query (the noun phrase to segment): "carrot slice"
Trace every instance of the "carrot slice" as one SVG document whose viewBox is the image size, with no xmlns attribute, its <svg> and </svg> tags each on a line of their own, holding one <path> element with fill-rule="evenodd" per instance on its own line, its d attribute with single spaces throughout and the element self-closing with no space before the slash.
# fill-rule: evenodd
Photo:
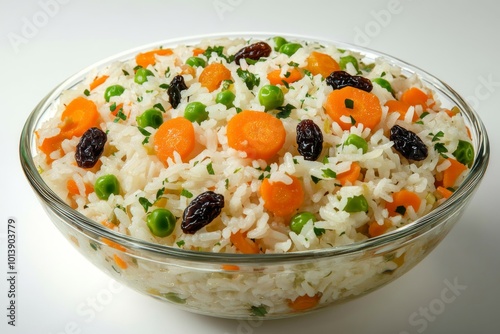
<svg viewBox="0 0 500 334">
<path fill-rule="evenodd" d="M 73 179 L 69 179 L 66 184 L 67 189 L 69 194 L 72 195 L 80 195 L 80 192 L 75 180 Z M 85 195 L 87 195 L 93 191 L 93 187 L 90 185 L 86 183 L 85 184 Z"/>
<path fill-rule="evenodd" d="M 109 77 L 108 75 L 102 75 L 104 76 L 96 77 L 94 80 L 90 85 L 89 87 L 91 91 L 93 90 L 105 82 Z"/>
<path fill-rule="evenodd" d="M 158 129 L 154 136 L 154 149 L 158 158 L 166 165 L 168 158 L 173 158 L 174 152 L 178 152 L 182 159 L 185 160 L 195 148 L 195 132 L 192 123 L 184 117 L 177 117 L 164 122 Z"/>
<path fill-rule="evenodd" d="M 205 49 L 200 48 L 196 48 L 194 49 L 193 50 L 193 55 L 196 56 L 197 56 L 204 53 L 205 51 Z"/>
<path fill-rule="evenodd" d="M 385 218 L 384 223 L 385 224 L 380 225 L 375 221 L 374 221 L 369 224 L 368 233 L 370 237 L 376 237 L 381 235 L 385 233 L 392 225 L 391 221 Z"/>
<path fill-rule="evenodd" d="M 149 52 L 139 53 L 136 57 L 136 64 L 142 67 L 145 68 L 150 65 L 154 65 L 156 62 L 156 56 L 168 56 L 173 54 L 173 51 L 170 49 L 154 49 L 156 50 L 147 51 Z"/>
<path fill-rule="evenodd" d="M 332 57 L 327 54 L 314 51 L 307 57 L 307 64 L 306 69 L 314 75 L 319 74 L 325 78 L 329 76 L 332 72 L 337 71 L 341 69 L 337 61 L 335 61 Z"/>
<path fill-rule="evenodd" d="M 287 216 L 294 213 L 302 204 L 304 200 L 304 192 L 301 181 L 294 176 L 289 176 L 293 179 L 291 184 L 287 184 L 277 181 L 271 183 L 266 177 L 263 181 L 260 188 L 260 194 L 264 202 L 264 208 L 278 216 Z"/>
<path fill-rule="evenodd" d="M 266 160 L 272 158 L 282 147 L 285 141 L 286 136 L 286 132 L 281 120 L 265 112 L 248 110 L 244 110 L 230 119 L 227 126 L 227 131 L 228 145 L 237 150 L 246 152 L 248 158 L 255 159 L 262 159 Z"/>
<path fill-rule="evenodd" d="M 427 94 L 418 88 L 416 87 L 411 87 L 403 93 L 400 99 L 400 101 L 407 103 L 407 104 L 415 106 L 420 105 L 424 108 L 427 106 L 427 103 L 430 98 Z"/>
<path fill-rule="evenodd" d="M 452 191 L 448 189 L 441 186 L 438 186 L 436 189 L 439 194 L 444 198 L 449 198 L 453 193 Z"/>
<path fill-rule="evenodd" d="M 289 84 L 299 80 L 302 78 L 302 74 L 297 68 L 293 68 L 286 72 L 284 76 L 281 75 L 281 69 L 277 69 L 272 71 L 267 74 L 267 77 L 271 85 L 278 85 L 286 83 Z"/>
<path fill-rule="evenodd" d="M 227 271 L 239 271 L 240 267 L 238 265 L 224 264 L 222 266 L 221 264 L 221 269 Z"/>
<path fill-rule="evenodd" d="M 402 101 L 394 100 L 388 100 L 385 104 L 388 108 L 388 112 L 391 113 L 396 112 L 400 113 L 398 119 L 400 120 L 404 120 L 407 112 L 411 105 L 406 102 Z M 415 112 L 413 115 L 412 121 L 416 121 L 418 118 L 418 116 Z"/>
<path fill-rule="evenodd" d="M 98 125 L 100 115 L 94 102 L 82 97 L 77 97 L 67 105 L 61 116 L 61 120 L 62 122 L 60 126 L 61 130 L 66 138 L 71 138 L 74 136 L 82 136 L 84 132 L 90 128 Z"/>
<path fill-rule="evenodd" d="M 382 116 L 382 111 L 379 99 L 376 95 L 350 86 L 343 87 L 345 88 L 332 91 L 328 96 L 324 107 L 328 115 L 344 130 L 349 130 L 351 126 L 357 123 L 361 123 L 367 128 L 374 129 L 379 123 Z M 351 117 L 351 122 L 345 122 L 341 119 L 344 117 Z"/>
<path fill-rule="evenodd" d="M 113 258 L 118 267 L 122 269 L 127 269 L 128 266 L 126 262 L 121 258 L 117 255 L 115 254 L 114 253 Z"/>
<path fill-rule="evenodd" d="M 61 133 L 59 133 L 59 134 L 52 137 L 45 138 L 41 144 L 39 145 L 39 149 L 48 156 L 53 152 L 58 150 L 61 149 L 61 145 L 63 140 L 67 138 Z"/>
<path fill-rule="evenodd" d="M 318 305 L 319 302 L 322 295 L 319 293 L 313 296 L 306 295 L 300 296 L 293 300 L 289 300 L 288 305 L 292 310 L 297 311 L 304 311 L 310 309 L 311 309 Z"/>
<path fill-rule="evenodd" d="M 124 252 L 126 251 L 126 248 L 123 246 L 106 238 L 102 237 L 101 236 L 101 241 L 105 244 L 110 247 L 118 250 Z"/>
<path fill-rule="evenodd" d="M 447 169 L 443 171 L 443 187 L 446 188 L 453 187 L 455 184 L 457 180 L 462 173 L 467 170 L 467 166 L 466 166 L 454 159 L 449 158 L 447 159 L 451 164 Z"/>
<path fill-rule="evenodd" d="M 226 68 L 223 64 L 219 63 L 213 63 L 206 66 L 201 73 L 199 77 L 199 81 L 202 87 L 206 88 L 211 92 L 217 89 L 220 85 L 222 81 L 231 79 L 231 74 L 230 70 Z"/>
<path fill-rule="evenodd" d="M 104 220 L 100 223 L 104 226 L 110 229 L 114 229 L 116 226 L 115 224 L 108 220 Z"/>
<path fill-rule="evenodd" d="M 392 197 L 394 201 L 386 203 L 386 209 L 388 210 L 389 216 L 395 216 L 399 214 L 404 215 L 408 207 L 412 207 L 416 212 L 420 208 L 421 202 L 421 198 L 414 192 L 403 189 L 397 192 L 393 193 Z"/>
<path fill-rule="evenodd" d="M 340 183 L 343 186 L 349 183 L 352 185 L 358 178 L 360 174 L 361 170 L 361 166 L 356 162 L 352 162 L 349 170 L 339 174 L 337 174 L 336 178 Z"/>
<path fill-rule="evenodd" d="M 235 233 L 231 233 L 230 240 L 237 249 L 244 254 L 256 254 L 260 252 L 258 245 L 254 242 L 246 237 L 246 233 L 239 231 Z"/>
</svg>

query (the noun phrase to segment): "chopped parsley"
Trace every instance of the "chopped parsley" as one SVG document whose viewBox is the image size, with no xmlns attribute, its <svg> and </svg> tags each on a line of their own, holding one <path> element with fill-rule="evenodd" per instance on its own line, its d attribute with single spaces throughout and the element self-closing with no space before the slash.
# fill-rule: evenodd
<svg viewBox="0 0 500 334">
<path fill-rule="evenodd" d="M 183 196 L 187 198 L 192 198 L 193 196 L 193 194 L 187 190 L 186 189 L 182 189 L 181 194 L 181 196 Z"/>
<path fill-rule="evenodd" d="M 214 171 L 212 162 L 210 162 L 206 167 L 207 171 L 209 175 L 215 175 L 215 172 Z"/>
<path fill-rule="evenodd" d="M 268 312 L 268 310 L 267 306 L 263 305 L 259 305 L 261 306 L 251 306 L 250 311 L 250 313 L 254 316 L 264 317 Z"/>
<path fill-rule="evenodd" d="M 327 178 L 336 178 L 336 172 L 335 172 L 329 168 L 325 168 L 327 169 L 322 169 L 322 177 Z"/>
<path fill-rule="evenodd" d="M 276 116 L 279 119 L 288 118 L 290 115 L 293 109 L 296 109 L 296 107 L 290 104 L 289 104 L 275 108 L 281 111 L 277 113 Z"/>
<path fill-rule="evenodd" d="M 247 70 L 243 70 L 240 68 L 238 68 L 237 71 L 238 76 L 244 81 L 248 89 L 251 90 L 256 86 L 260 85 L 260 78 L 256 75 L 252 73 Z"/>
</svg>

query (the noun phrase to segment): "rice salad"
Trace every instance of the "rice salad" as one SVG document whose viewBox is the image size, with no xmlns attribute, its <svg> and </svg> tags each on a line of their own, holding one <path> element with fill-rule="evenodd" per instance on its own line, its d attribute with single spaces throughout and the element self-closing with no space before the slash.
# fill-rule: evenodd
<svg viewBox="0 0 500 334">
<path fill-rule="evenodd" d="M 36 163 L 45 182 L 69 205 L 91 219 L 117 232 L 150 242 L 177 248 L 206 252 L 255 254 L 282 253 L 328 248 L 358 242 L 390 232 L 425 215 L 452 195 L 468 172 L 474 155 L 468 130 L 458 108 L 441 105 L 436 94 L 423 84 L 417 75 L 403 76 L 400 69 L 381 60 L 367 63 L 359 53 L 313 42 L 291 41 L 277 37 L 266 39 L 223 38 L 204 40 L 194 45 L 180 45 L 170 48 L 158 48 L 95 70 L 82 83 L 62 93 L 54 116 L 36 131 L 39 152 Z M 398 264 L 391 263 L 379 271 Z"/>
</svg>

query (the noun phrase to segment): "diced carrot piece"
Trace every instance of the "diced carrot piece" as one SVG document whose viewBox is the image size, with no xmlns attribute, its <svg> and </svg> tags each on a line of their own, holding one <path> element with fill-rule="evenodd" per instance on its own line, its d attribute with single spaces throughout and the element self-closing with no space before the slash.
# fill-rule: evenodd
<svg viewBox="0 0 500 334">
<path fill-rule="evenodd" d="M 246 237 L 246 233 L 244 233 L 240 231 L 231 234 L 230 239 L 230 240 L 239 251 L 244 254 L 256 254 L 260 252 L 258 245 L 254 242 Z"/>
<path fill-rule="evenodd" d="M 335 61 L 332 57 L 327 54 L 318 52 L 313 50 L 307 59 L 307 63 L 306 68 L 309 71 L 314 75 L 320 74 L 324 78 L 328 77 L 332 72 L 341 70 L 340 66 L 337 61 Z"/>
<path fill-rule="evenodd" d="M 454 159 L 450 158 L 446 159 L 450 162 L 450 166 L 445 170 L 443 172 L 443 187 L 446 188 L 453 187 L 455 184 L 457 180 L 463 172 L 467 170 L 467 166 L 466 166 Z"/>
<path fill-rule="evenodd" d="M 90 85 L 90 87 L 89 87 L 91 91 L 93 90 L 105 82 L 109 77 L 108 75 L 102 75 L 104 76 L 96 77 L 94 80 Z"/>
<path fill-rule="evenodd" d="M 352 162 L 349 170 L 339 174 L 337 174 L 336 178 L 340 183 L 343 186 L 349 183 L 349 184 L 353 185 L 356 180 L 358 180 L 359 176 L 361 173 L 361 166 L 356 162 Z"/>
<path fill-rule="evenodd" d="M 267 74 L 267 77 L 271 85 L 281 85 L 285 83 L 289 84 L 299 80 L 302 78 L 302 73 L 296 68 L 291 68 L 283 77 L 281 74 L 281 69 L 277 69 L 272 71 Z"/>
<path fill-rule="evenodd" d="M 322 294 L 319 293 L 313 296 L 306 295 L 300 296 L 293 300 L 289 300 L 288 304 L 291 309 L 295 311 L 303 311 L 314 308 L 314 307 L 318 305 L 319 302 Z"/>
<path fill-rule="evenodd" d="M 154 49 L 156 50 L 147 51 L 149 52 L 139 53 L 136 57 L 136 64 L 144 68 L 148 67 L 150 65 L 154 65 L 156 62 L 156 56 L 168 56 L 173 54 L 173 51 L 170 49 Z"/>
</svg>

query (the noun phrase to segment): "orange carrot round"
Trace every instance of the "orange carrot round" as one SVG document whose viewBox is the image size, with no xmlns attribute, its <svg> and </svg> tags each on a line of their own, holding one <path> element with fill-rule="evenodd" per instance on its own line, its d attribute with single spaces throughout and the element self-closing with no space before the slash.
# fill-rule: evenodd
<svg viewBox="0 0 500 334">
<path fill-rule="evenodd" d="M 286 132 L 281 120 L 269 114 L 260 111 L 244 110 L 230 119 L 227 126 L 227 131 L 228 145 L 237 150 L 246 152 L 248 158 L 255 159 L 262 159 L 266 160 L 272 158 L 282 147 L 285 141 L 286 136 Z"/>
<path fill-rule="evenodd" d="M 388 100 L 385 104 L 386 107 L 388 107 L 388 112 L 391 113 L 395 112 L 399 113 L 399 115 L 398 119 L 403 120 L 404 120 L 405 117 L 407 112 L 411 105 L 406 102 L 397 100 Z M 412 121 L 416 121 L 418 118 L 418 116 L 415 112 L 413 115 Z"/>
<path fill-rule="evenodd" d="M 336 178 L 340 183 L 343 186 L 349 183 L 352 185 L 359 177 L 361 170 L 361 166 L 356 162 L 352 162 L 349 170 L 346 171 L 339 174 L 337 174 Z"/>
<path fill-rule="evenodd" d="M 297 311 L 304 311 L 310 309 L 311 309 L 318 305 L 319 302 L 322 295 L 319 293 L 313 296 L 306 295 L 300 296 L 293 300 L 289 300 L 288 305 L 292 310 Z"/>
<path fill-rule="evenodd" d="M 407 103 L 407 104 L 415 106 L 420 105 L 424 108 L 428 105 L 427 104 L 429 97 L 425 92 L 416 87 L 411 87 L 403 93 L 400 99 L 400 101 Z"/>
<path fill-rule="evenodd" d="M 292 83 L 301 79 L 302 77 L 302 73 L 296 68 L 291 68 L 283 77 L 281 74 L 281 69 L 277 69 L 272 71 L 267 74 L 267 77 L 271 85 L 281 85 L 285 82 L 288 84 Z"/>
<path fill-rule="evenodd" d="M 263 181 L 260 188 L 260 194 L 264 202 L 264 208 L 278 216 L 287 216 L 293 214 L 302 204 L 304 200 L 304 192 L 301 181 L 294 176 L 290 176 L 292 179 L 292 183 L 288 184 L 278 181 L 271 183 L 266 177 Z"/>
<path fill-rule="evenodd" d="M 202 87 L 206 88 L 211 92 L 217 89 L 221 85 L 222 81 L 231 79 L 231 74 L 230 70 L 226 68 L 223 64 L 219 63 L 213 63 L 206 66 L 203 70 L 199 77 L 199 81 Z"/>
<path fill-rule="evenodd" d="M 258 245 L 255 242 L 251 240 L 246 237 L 246 233 L 239 231 L 235 233 L 231 233 L 230 240 L 233 244 L 241 253 L 246 254 L 256 254 L 260 252 Z"/>
<path fill-rule="evenodd" d="M 421 198 L 415 193 L 411 191 L 403 189 L 392 194 L 393 202 L 386 202 L 386 209 L 388 210 L 389 216 L 395 216 L 399 214 L 404 215 L 408 207 L 412 207 L 414 211 L 418 211 L 420 207 L 421 203 Z"/>
<path fill-rule="evenodd" d="M 332 57 L 327 54 L 314 51 L 313 50 L 307 59 L 307 64 L 306 69 L 314 75 L 319 74 L 325 78 L 329 76 L 332 72 L 337 71 L 341 69 L 337 61 L 335 61 Z"/>
<path fill-rule="evenodd" d="M 61 116 L 61 123 L 60 128 L 66 139 L 75 136 L 82 136 L 84 132 L 90 128 L 98 125 L 100 115 L 94 102 L 83 97 L 77 97 L 67 105 Z"/>
<path fill-rule="evenodd" d="M 344 88 L 332 91 L 328 96 L 324 106 L 327 113 L 343 130 L 349 130 L 351 126 L 361 122 L 366 128 L 374 129 L 379 123 L 382 116 L 382 111 L 379 99 L 376 95 L 350 86 L 343 87 Z M 346 122 L 340 120 L 345 116 L 352 119 Z"/>
<path fill-rule="evenodd" d="M 195 133 L 193 125 L 190 121 L 183 117 L 179 117 L 168 120 L 161 124 L 154 136 L 153 146 L 157 156 L 165 165 L 168 158 L 173 158 L 174 152 L 176 152 L 181 156 L 182 160 L 186 159 L 194 149 L 195 145 Z"/>
<path fill-rule="evenodd" d="M 173 51 L 170 49 L 154 49 L 156 50 L 146 51 L 148 52 L 139 53 L 136 57 L 136 64 L 142 67 L 145 68 L 150 65 L 154 65 L 156 62 L 156 56 L 165 56 L 172 55 Z"/>
<path fill-rule="evenodd" d="M 454 159 L 448 158 L 447 160 L 449 161 L 451 165 L 446 169 L 443 172 L 443 187 L 446 188 L 453 187 L 455 184 L 457 180 L 462 173 L 467 170 L 467 166 L 466 166 Z"/>
</svg>

